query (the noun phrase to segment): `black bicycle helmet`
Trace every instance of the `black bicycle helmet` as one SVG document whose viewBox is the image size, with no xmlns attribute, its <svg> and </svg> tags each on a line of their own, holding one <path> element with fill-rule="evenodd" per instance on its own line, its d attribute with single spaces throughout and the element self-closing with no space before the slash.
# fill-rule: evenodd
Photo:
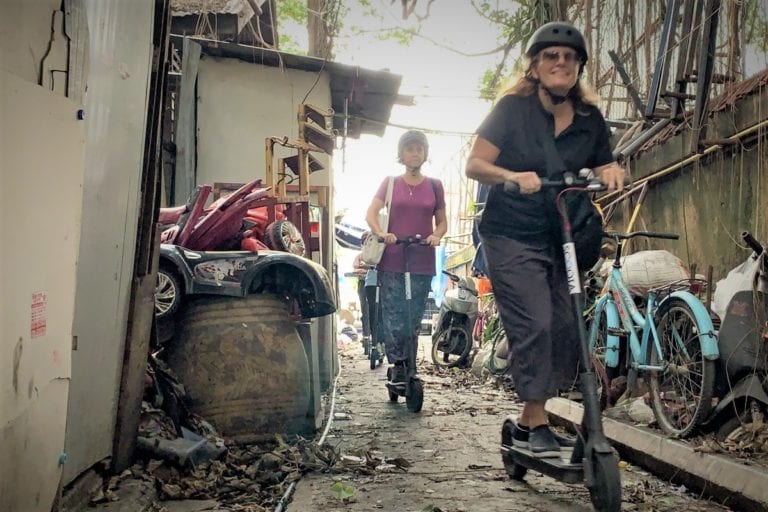
<svg viewBox="0 0 768 512">
<path fill-rule="evenodd" d="M 581 32 L 571 24 L 566 22 L 550 22 L 545 24 L 536 30 L 529 41 L 526 56 L 532 59 L 543 49 L 552 46 L 566 46 L 572 48 L 578 52 L 582 59 L 580 69 L 581 71 L 588 59 L 588 53 L 586 47 L 585 40 Z"/>
<path fill-rule="evenodd" d="M 424 159 L 428 157 L 429 146 L 427 138 L 425 134 L 418 130 L 408 130 L 400 138 L 398 142 L 398 159 L 400 159 L 403 150 L 406 145 L 410 143 L 416 143 L 421 145 L 424 149 Z"/>
</svg>

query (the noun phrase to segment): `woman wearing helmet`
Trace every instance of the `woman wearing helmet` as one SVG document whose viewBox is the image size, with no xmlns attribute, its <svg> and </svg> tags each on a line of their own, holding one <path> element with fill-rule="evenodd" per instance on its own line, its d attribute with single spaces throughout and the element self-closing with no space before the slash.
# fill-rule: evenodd
<svg viewBox="0 0 768 512">
<path fill-rule="evenodd" d="M 611 190 L 621 190 L 625 173 L 612 157 L 607 124 L 580 81 L 588 55 L 582 34 L 569 23 L 553 22 L 542 26 L 532 36 L 526 54 L 529 64 L 525 73 L 498 101 L 480 126 L 466 165 L 465 175 L 491 187 L 479 228 L 496 300 L 509 343 L 509 360 L 517 394 L 525 403 L 512 440 L 516 446 L 527 448 L 538 457 L 558 457 L 561 446 L 569 443 L 549 430 L 545 401 L 571 386 L 578 360 L 578 340 L 559 243 L 560 230 L 554 204 L 548 194 L 540 193 L 541 177 L 547 176 L 543 137 L 554 137 L 554 146 L 568 171 L 576 173 L 583 168 L 591 168 Z M 504 193 L 503 184 L 508 181 L 517 182 L 520 194 Z"/>
<path fill-rule="evenodd" d="M 401 136 L 398 143 L 398 160 L 404 167 L 404 173 L 394 177 L 387 232 L 379 224 L 379 211 L 384 207 L 389 178 L 381 183 L 367 211 L 366 220 L 372 232 L 387 244 L 381 260 L 377 266 L 377 275 L 380 288 L 381 324 L 377 332 L 383 336 L 387 358 L 394 367 L 390 373 L 393 384 L 405 381 L 407 353 L 405 349 L 407 337 L 417 333 L 427 300 L 432 278 L 435 274 L 435 249 L 447 229 L 447 223 L 443 185 L 440 180 L 424 176 L 421 169 L 428 156 L 429 145 L 425 134 L 416 130 L 409 130 Z M 420 234 L 425 240 L 425 245 L 414 245 L 408 249 L 411 278 L 411 326 L 403 326 L 403 320 L 406 316 L 403 247 L 395 243 L 398 238 L 405 238 Z"/>
</svg>

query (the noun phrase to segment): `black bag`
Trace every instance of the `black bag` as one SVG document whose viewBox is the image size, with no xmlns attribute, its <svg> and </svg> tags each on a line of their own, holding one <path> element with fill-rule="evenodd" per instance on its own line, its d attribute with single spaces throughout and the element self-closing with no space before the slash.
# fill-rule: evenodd
<svg viewBox="0 0 768 512">
<path fill-rule="evenodd" d="M 572 236 L 575 248 L 578 266 L 581 272 L 585 272 L 593 267 L 598 262 L 603 233 L 603 218 L 593 203 L 589 194 L 585 193 L 565 194 L 566 210 L 572 226 Z M 543 146 L 548 176 L 552 179 L 562 179 L 563 173 L 568 172 L 556 148 L 552 134 L 551 127 L 546 126 L 542 133 L 549 134 L 541 138 Z M 553 201 L 556 194 L 552 194 Z M 558 216 L 558 226 L 560 220 Z"/>
</svg>

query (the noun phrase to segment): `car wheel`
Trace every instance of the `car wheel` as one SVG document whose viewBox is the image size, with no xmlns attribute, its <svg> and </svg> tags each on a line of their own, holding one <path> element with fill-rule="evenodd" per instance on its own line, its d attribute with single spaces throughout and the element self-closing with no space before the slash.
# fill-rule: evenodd
<svg viewBox="0 0 768 512">
<path fill-rule="evenodd" d="M 172 316 L 179 308 L 182 298 L 182 289 L 178 277 L 168 269 L 164 268 L 159 268 L 157 276 L 157 281 L 155 293 L 155 314 L 158 319 Z"/>
</svg>

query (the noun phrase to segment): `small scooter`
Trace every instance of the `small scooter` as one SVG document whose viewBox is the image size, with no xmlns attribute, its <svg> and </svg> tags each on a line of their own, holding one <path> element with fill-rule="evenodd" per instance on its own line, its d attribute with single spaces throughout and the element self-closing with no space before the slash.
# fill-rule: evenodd
<svg viewBox="0 0 768 512">
<path fill-rule="evenodd" d="M 563 250 L 569 288 L 578 325 L 580 366 L 579 382 L 584 404 L 584 413 L 576 444 L 572 452 L 563 450 L 560 458 L 536 458 L 531 451 L 513 445 L 513 436 L 516 426 L 515 418 L 510 416 L 505 419 L 501 433 L 501 455 L 507 473 L 512 479 L 522 480 L 529 468 L 561 481 L 572 484 L 583 483 L 589 491 L 594 508 L 601 512 L 619 512 L 621 507 L 621 484 L 617 458 L 603 432 L 600 408 L 597 391 L 598 387 L 596 375 L 592 370 L 589 353 L 588 338 L 582 315 L 583 307 L 583 290 L 572 237 L 571 228 L 564 202 L 564 194 L 574 192 L 582 193 L 604 190 L 604 186 L 599 180 L 579 178 L 570 173 L 563 173 L 563 180 L 552 180 L 542 179 L 542 188 L 565 188 L 557 196 L 558 208 L 562 218 Z M 504 185 L 505 192 L 518 192 L 517 183 L 509 182 Z"/>
<path fill-rule="evenodd" d="M 741 238 L 754 253 L 752 257 L 721 283 L 725 288 L 732 290 L 733 295 L 728 299 L 718 334 L 720 358 L 717 363 L 715 382 L 715 394 L 719 401 L 702 427 L 716 430 L 718 438 L 724 439 L 743 423 L 752 422 L 753 407 L 763 412 L 768 411 L 768 396 L 765 385 L 768 378 L 768 261 L 765 248 L 749 232 L 741 232 Z"/>
<path fill-rule="evenodd" d="M 472 348 L 473 341 L 472 333 L 478 314 L 478 294 L 474 281 L 471 277 L 461 277 L 443 269 L 442 273 L 446 275 L 458 286 L 446 292 L 440 306 L 433 336 L 432 353 L 432 360 L 436 366 L 448 368 L 458 366 L 465 362 Z"/>
<path fill-rule="evenodd" d="M 406 365 L 406 377 L 404 383 L 395 383 L 391 382 L 393 368 L 389 368 L 387 372 L 388 381 L 386 385 L 390 401 L 396 402 L 400 396 L 405 397 L 407 407 L 409 411 L 416 413 L 421 411 L 423 404 L 424 390 L 422 381 L 417 375 L 417 354 L 418 344 L 417 333 L 415 329 L 408 338 L 406 347 L 408 354 Z M 406 311 L 406 326 L 410 326 L 412 322 L 411 302 L 412 300 L 411 279 L 409 261 L 409 250 L 412 245 L 424 245 L 425 243 L 420 234 L 402 239 L 397 239 L 396 243 L 404 246 L 403 250 L 405 266 L 404 278 L 405 282 L 405 296 L 407 304 Z"/>
</svg>

